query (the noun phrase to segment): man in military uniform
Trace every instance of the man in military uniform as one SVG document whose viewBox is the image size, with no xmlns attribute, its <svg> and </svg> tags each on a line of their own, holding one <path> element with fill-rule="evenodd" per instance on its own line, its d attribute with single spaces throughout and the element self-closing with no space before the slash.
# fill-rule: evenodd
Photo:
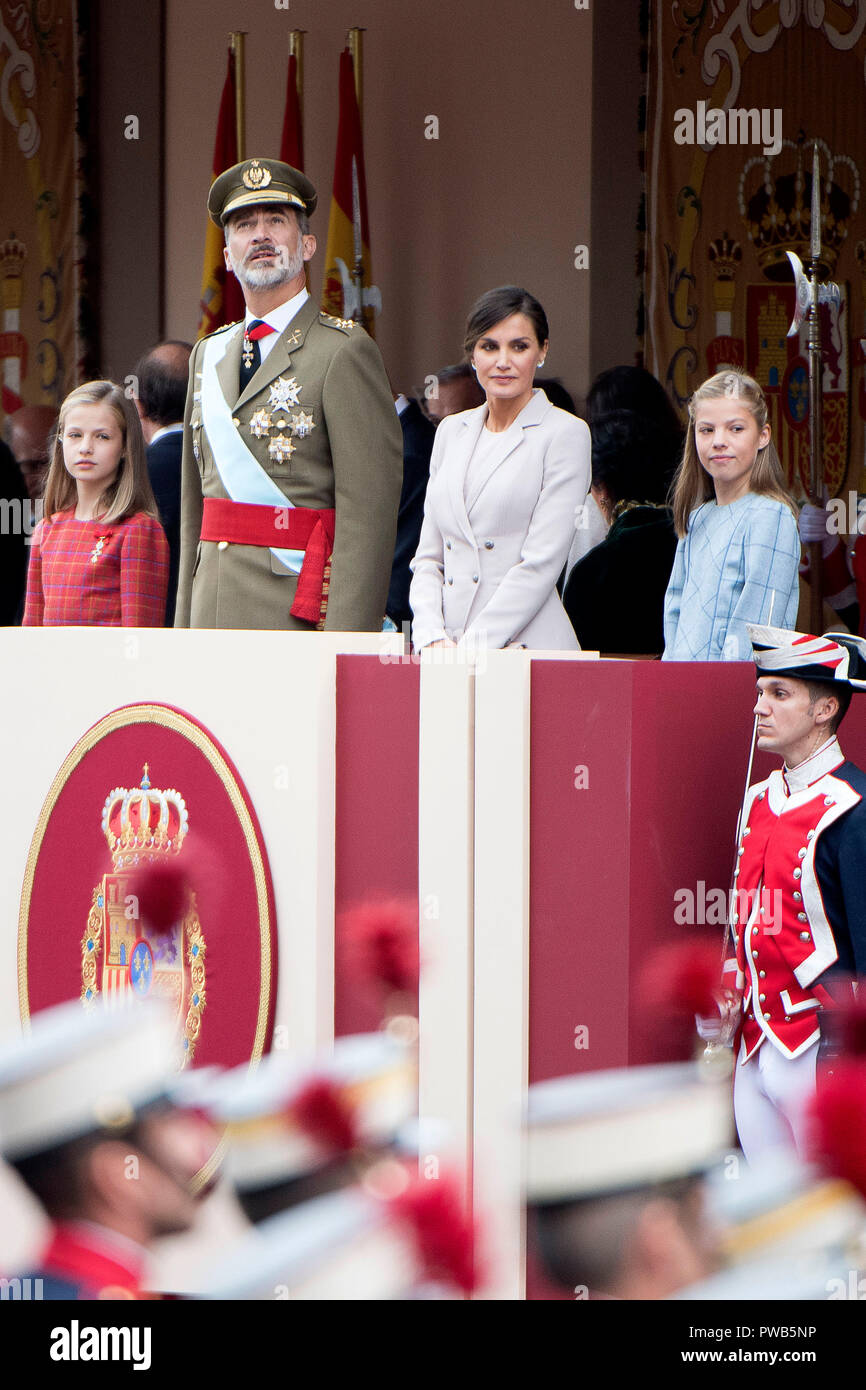
<svg viewBox="0 0 866 1390">
<path fill-rule="evenodd" d="M 307 221 L 318 199 L 310 180 L 287 164 L 269 159 L 250 159 L 222 173 L 210 187 L 208 214 L 226 231 L 225 266 L 239 277 L 246 301 L 245 320 L 199 341 L 192 354 L 186 410 L 182 472 L 181 557 L 176 627 L 356 630 L 381 630 L 392 561 L 402 477 L 402 435 L 379 351 L 361 326 L 320 312 L 306 290 L 306 266 L 317 246 Z"/>
<path fill-rule="evenodd" d="M 719 1234 L 708 1220 L 705 1204 L 705 1176 L 727 1150 L 732 1128 L 729 1088 L 719 1074 L 702 1076 L 693 1063 L 674 1063 L 565 1076 L 538 1083 L 529 1088 L 527 1107 L 527 1200 L 530 1210 L 530 1245 L 551 1287 L 578 1298 L 663 1299 L 707 1276 L 717 1266 Z"/>
<path fill-rule="evenodd" d="M 735 955 L 726 962 L 724 980 L 730 1001 L 728 1027 L 735 1023 L 738 1052 L 733 1091 L 739 1140 L 749 1160 L 772 1148 L 794 1148 L 804 1154 L 808 1103 L 815 1092 L 819 1046 L 826 1041 L 827 1013 L 851 998 L 853 978 L 866 974 L 866 895 L 862 889 L 866 863 L 866 774 L 845 758 L 835 732 L 855 690 L 866 690 L 866 641 L 836 632 L 817 637 L 754 625 L 750 629 L 758 678 L 757 747 L 783 757 L 784 766 L 747 791 L 732 899 L 731 930 Z"/>
<path fill-rule="evenodd" d="M 150 1247 L 157 1237 L 186 1232 L 199 1211 L 191 1185 L 213 1146 L 214 1131 L 195 1115 L 195 1100 L 185 1101 L 176 1073 L 174 1022 L 161 1009 L 145 1005 L 113 1012 L 99 1009 L 86 1014 L 77 1000 L 34 1015 L 30 1035 L 0 1051 L 0 1151 L 44 1209 L 52 1224 L 48 1240 L 35 1268 L 22 1275 L 43 1299 L 137 1299 L 146 1285 Z"/>
</svg>

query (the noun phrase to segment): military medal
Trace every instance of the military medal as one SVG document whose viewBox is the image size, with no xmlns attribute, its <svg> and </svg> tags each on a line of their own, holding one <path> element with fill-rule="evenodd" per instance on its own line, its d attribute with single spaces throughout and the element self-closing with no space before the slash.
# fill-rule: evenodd
<svg viewBox="0 0 866 1390">
<path fill-rule="evenodd" d="M 270 387 L 268 405 L 273 409 L 286 409 L 290 406 L 298 406 L 301 388 L 294 377 L 287 379 L 280 377 Z"/>
<path fill-rule="evenodd" d="M 307 437 L 315 427 L 312 412 L 306 413 L 302 410 L 300 410 L 291 415 L 291 424 L 292 434 L 299 438 Z"/>
<path fill-rule="evenodd" d="M 242 355 L 243 364 L 245 369 L 249 370 L 253 363 L 254 344 L 247 331 L 245 331 L 244 335 Z"/>
<path fill-rule="evenodd" d="M 257 438 L 262 438 L 267 437 L 271 424 L 271 417 L 268 411 L 264 409 L 260 409 L 251 417 L 249 427 L 252 434 Z"/>
<path fill-rule="evenodd" d="M 296 447 L 291 438 L 284 435 L 279 435 L 270 441 L 268 449 L 269 456 L 274 462 L 281 463 L 290 461 L 292 455 Z"/>
</svg>

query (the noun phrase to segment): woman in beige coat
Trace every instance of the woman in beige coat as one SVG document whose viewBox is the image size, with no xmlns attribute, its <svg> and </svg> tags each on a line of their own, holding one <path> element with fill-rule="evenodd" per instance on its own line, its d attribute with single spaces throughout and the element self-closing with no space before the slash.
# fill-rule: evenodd
<svg viewBox="0 0 866 1390">
<path fill-rule="evenodd" d="M 578 643 L 555 588 L 588 495 L 591 476 L 591 438 L 585 422 L 551 405 L 542 391 L 533 386 L 535 369 L 543 364 L 548 346 L 548 325 L 542 306 L 523 289 L 507 286 L 486 293 L 474 306 L 467 325 L 465 350 L 487 398 L 481 407 L 445 418 L 438 427 L 433 450 L 423 524 L 410 590 L 414 647 L 451 646 L 490 648 L 517 646 L 554 650 L 577 650 Z"/>
</svg>

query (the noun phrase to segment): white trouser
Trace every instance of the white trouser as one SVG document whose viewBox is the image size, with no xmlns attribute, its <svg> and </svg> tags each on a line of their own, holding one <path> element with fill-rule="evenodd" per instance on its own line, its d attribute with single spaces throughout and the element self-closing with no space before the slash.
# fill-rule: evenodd
<svg viewBox="0 0 866 1390">
<path fill-rule="evenodd" d="M 773 1148 L 794 1148 L 801 1158 L 806 1158 L 806 1110 L 816 1088 L 816 1065 L 818 1040 L 796 1059 L 788 1059 L 766 1039 L 746 1064 L 736 1064 L 734 1080 L 734 1109 L 738 1136 L 746 1159 L 750 1162 Z"/>
</svg>

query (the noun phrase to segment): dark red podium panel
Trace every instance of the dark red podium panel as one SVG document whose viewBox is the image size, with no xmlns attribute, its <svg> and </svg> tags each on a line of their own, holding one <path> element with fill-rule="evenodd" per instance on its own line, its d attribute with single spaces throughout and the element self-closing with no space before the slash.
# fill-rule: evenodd
<svg viewBox="0 0 866 1390">
<path fill-rule="evenodd" d="M 698 938 L 721 942 L 723 930 L 711 891 L 729 892 L 737 814 L 744 788 L 755 697 L 755 669 L 746 663 L 607 663 L 535 661 L 531 679 L 531 797 L 529 1081 L 575 1072 L 662 1060 L 678 1055 L 672 1029 L 655 1025 L 639 1001 L 637 985 L 643 965 L 655 946 Z M 852 760 L 866 766 L 866 699 L 855 699 L 839 733 L 843 749 Z M 756 754 L 752 780 L 766 776 L 779 760 Z"/>
<path fill-rule="evenodd" d="M 418 795 L 419 667 L 411 662 L 360 655 L 340 655 L 337 659 L 336 805 L 335 941 L 335 1032 L 337 1036 L 373 1030 L 382 1024 L 382 1008 L 374 992 L 360 985 L 350 964 L 340 930 L 341 913 L 371 899 L 397 897 L 418 898 Z"/>
</svg>

